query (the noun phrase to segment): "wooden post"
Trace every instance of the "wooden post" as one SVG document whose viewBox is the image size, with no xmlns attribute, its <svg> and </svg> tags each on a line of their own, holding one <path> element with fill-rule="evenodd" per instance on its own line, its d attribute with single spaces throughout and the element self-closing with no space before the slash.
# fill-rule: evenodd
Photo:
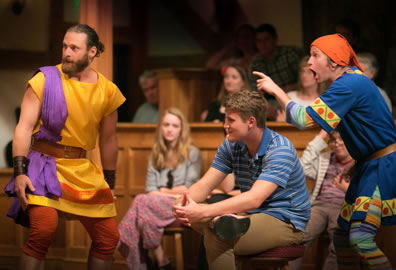
<svg viewBox="0 0 396 270">
<path fill-rule="evenodd" d="M 159 111 L 161 116 L 168 107 L 176 107 L 181 110 L 189 122 L 200 122 L 200 117 L 202 112 L 207 109 L 210 103 L 216 100 L 217 94 L 220 88 L 221 82 L 221 77 L 220 72 L 204 70 L 202 69 L 162 69 L 157 70 L 159 82 L 160 95 L 159 104 Z"/>
<path fill-rule="evenodd" d="M 98 58 L 96 58 L 92 64 L 92 67 L 104 75 L 107 79 L 112 80 L 113 74 L 113 34 L 112 11 L 112 1 L 102 0 L 80 0 L 80 23 L 87 24 L 91 27 L 96 30 L 100 40 L 105 46 L 105 52 Z"/>
</svg>

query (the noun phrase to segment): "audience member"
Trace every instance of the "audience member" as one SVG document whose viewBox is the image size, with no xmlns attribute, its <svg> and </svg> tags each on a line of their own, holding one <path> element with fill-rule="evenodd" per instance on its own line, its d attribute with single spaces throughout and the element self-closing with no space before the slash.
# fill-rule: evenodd
<svg viewBox="0 0 396 270">
<path fill-rule="evenodd" d="M 155 140 L 148 166 L 146 180 L 146 193 L 137 195 L 128 211 L 123 218 L 119 225 L 120 237 L 120 244 L 119 249 L 121 253 L 125 258 L 129 269 L 140 269 L 141 261 L 140 249 L 148 250 L 152 251 L 157 265 L 159 269 L 171 269 L 169 260 L 166 256 L 161 246 L 161 241 L 164 228 L 175 221 L 175 217 L 172 214 L 171 207 L 174 200 L 178 197 L 197 180 L 199 179 L 201 171 L 201 158 L 200 151 L 192 143 L 190 135 L 190 129 L 187 121 L 179 109 L 173 108 L 169 108 L 164 114 L 156 130 Z"/>
<path fill-rule="evenodd" d="M 326 88 L 326 83 L 319 83 L 315 80 L 314 75 L 310 69 L 308 63 L 307 63 L 309 56 L 305 56 L 300 60 L 299 80 L 297 84 L 297 89 L 299 90 L 294 90 L 287 93 L 291 100 L 306 107 L 310 105 Z M 276 120 L 284 122 L 285 120 L 285 115 L 284 111 L 278 110 L 277 116 Z"/>
<path fill-rule="evenodd" d="M 206 122 L 224 122 L 225 112 L 224 106 L 222 104 L 225 97 L 230 94 L 242 90 L 240 89 L 248 88 L 248 76 L 246 71 L 244 67 L 240 65 L 233 64 L 224 68 L 223 73 L 223 83 L 217 98 L 217 100 L 210 104 L 208 109 L 203 112 L 201 116 L 201 119 Z"/>
<path fill-rule="evenodd" d="M 339 177 L 345 165 L 353 161 L 346 148 L 338 132 L 334 131 L 330 136 L 328 146 L 326 142 L 329 135 L 323 129 L 311 142 L 309 142 L 300 159 L 302 165 L 306 176 L 316 180 L 316 182 L 310 198 L 311 204 L 311 217 L 307 225 L 304 237 L 306 244 L 305 255 L 313 241 L 321 235 L 326 229 L 330 238 L 329 253 L 321 269 L 332 270 L 337 270 L 337 264 L 336 255 L 333 242 L 333 233 L 337 225 L 337 220 L 349 183 Z M 289 263 L 289 269 L 302 269 L 303 257 Z M 329 146 L 331 151 L 321 152 Z"/>
<path fill-rule="evenodd" d="M 300 59 L 302 58 L 303 54 L 302 50 L 291 46 L 282 46 L 278 45 L 278 35 L 276 29 L 270 24 L 261 24 L 256 30 L 256 45 L 258 49 L 258 54 L 253 60 L 250 70 L 262 72 L 269 76 L 283 89 L 287 92 L 292 89 L 296 89 L 296 84 L 298 80 L 299 67 Z M 250 80 L 251 89 L 257 90 L 256 83 L 258 77 L 253 75 Z"/>
<path fill-rule="evenodd" d="M 303 233 L 310 214 L 310 207 L 304 174 L 296 152 L 292 144 L 287 138 L 276 133 L 265 126 L 266 114 L 266 102 L 262 95 L 255 91 L 243 90 L 227 96 L 224 103 L 226 115 L 224 126 L 228 135 L 218 150 L 211 167 L 202 178 L 185 192 L 183 197 L 176 200 L 173 206 L 174 215 L 187 226 L 191 226 L 204 235 L 204 240 L 208 262 L 210 269 L 235 269 L 235 261 L 234 254 L 255 254 L 275 247 L 299 244 L 303 241 Z M 241 190 L 241 194 L 212 204 L 198 204 L 195 202 L 204 202 L 213 189 L 219 185 L 227 175 L 233 172 Z"/>
<path fill-rule="evenodd" d="M 146 102 L 139 107 L 134 116 L 133 121 L 135 123 L 158 123 L 159 117 L 158 105 L 159 99 L 159 84 L 156 71 L 148 70 L 143 72 L 139 78 L 139 83 L 145 97 Z"/>
<path fill-rule="evenodd" d="M 372 54 L 367 52 L 365 53 L 359 53 L 357 54 L 358 60 L 360 64 L 364 70 L 365 75 L 373 81 L 374 81 L 375 78 L 378 72 L 379 66 L 376 57 Z M 385 100 L 386 104 L 392 113 L 392 104 L 390 99 L 386 92 L 381 88 L 377 85 L 376 85 L 378 89 L 382 95 Z"/>
<path fill-rule="evenodd" d="M 248 24 L 242 24 L 237 30 L 235 39 L 226 46 L 209 58 L 206 65 L 207 69 L 219 70 L 231 64 L 239 64 L 247 69 L 250 65 L 252 59 L 257 52 L 255 40 L 255 28 Z"/>
<path fill-rule="evenodd" d="M 335 231 L 333 240 L 337 255 L 337 260 L 339 267 L 359 269 L 361 259 L 369 269 L 391 269 L 390 262 L 386 256 L 378 247 L 374 240 L 380 225 L 396 225 L 396 213 L 391 210 L 387 202 L 396 200 L 396 183 L 394 179 L 396 172 L 396 130 L 395 122 L 383 98 L 375 85 L 368 77 L 363 75 L 363 70 L 353 50 L 346 39 L 340 34 L 321 36 L 311 44 L 311 56 L 308 63 L 316 78 L 320 82 L 331 80 L 332 84 L 315 102 L 306 108 L 290 100 L 286 93 L 267 76 L 263 73 L 253 72 L 261 78 L 257 82 L 258 88 L 276 97 L 278 102 L 286 111 L 287 121 L 302 129 L 318 125 L 328 133 L 336 129 L 340 134 L 350 154 L 358 162 L 345 165 L 341 178 L 351 179 L 338 220 L 338 226 Z"/>
<path fill-rule="evenodd" d="M 303 55 L 302 50 L 291 46 L 278 46 L 278 35 L 276 30 L 272 24 L 261 24 L 256 30 L 256 45 L 258 49 L 258 53 L 252 62 L 250 69 L 252 71 L 259 71 L 271 76 L 278 85 L 287 92 L 293 89 L 296 89 L 297 85 L 299 69 L 299 62 Z M 276 121 L 277 114 L 277 110 L 280 109 L 274 97 L 269 95 L 265 95 L 268 102 L 268 112 L 267 117 L 269 121 Z M 257 90 L 256 84 L 257 76 L 250 74 L 250 86 L 252 90 Z"/>
</svg>

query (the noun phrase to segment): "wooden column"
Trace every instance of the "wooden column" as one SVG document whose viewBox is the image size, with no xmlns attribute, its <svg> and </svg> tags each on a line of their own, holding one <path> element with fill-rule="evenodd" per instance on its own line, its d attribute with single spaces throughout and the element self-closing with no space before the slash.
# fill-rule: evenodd
<svg viewBox="0 0 396 270">
<path fill-rule="evenodd" d="M 104 44 L 105 50 L 103 54 L 98 58 L 95 59 L 91 66 L 99 72 L 103 74 L 107 79 L 112 80 L 113 74 L 113 33 L 112 10 L 112 1 L 102 0 L 80 0 L 80 23 L 87 24 L 91 27 L 96 30 L 100 41 Z M 101 164 L 98 146 L 93 151 L 88 152 L 88 157 L 97 164 Z"/>
<path fill-rule="evenodd" d="M 149 33 L 150 29 L 149 24 L 149 9 L 150 1 L 130 1 L 131 8 L 130 11 L 130 35 L 129 58 L 129 81 L 128 94 L 127 98 L 128 102 L 128 112 L 131 118 L 132 119 L 139 106 L 145 102 L 145 98 L 139 84 L 138 79 L 141 74 L 147 69 L 147 62 L 149 51 Z"/>
<path fill-rule="evenodd" d="M 159 111 L 161 116 L 168 107 L 177 107 L 182 111 L 189 122 L 200 122 L 200 118 L 202 111 L 206 110 L 211 102 L 215 101 L 221 84 L 221 77 L 219 72 L 200 69 L 162 69 L 157 70 L 158 74 L 160 92 Z"/>
<path fill-rule="evenodd" d="M 92 65 L 92 67 L 101 73 L 110 80 L 112 80 L 113 74 L 113 34 L 112 11 L 112 1 L 102 0 L 80 0 L 80 23 L 87 24 L 91 27 L 95 29 L 99 37 L 100 41 L 104 44 L 105 48 L 105 52 L 98 58 L 96 58 Z"/>
</svg>

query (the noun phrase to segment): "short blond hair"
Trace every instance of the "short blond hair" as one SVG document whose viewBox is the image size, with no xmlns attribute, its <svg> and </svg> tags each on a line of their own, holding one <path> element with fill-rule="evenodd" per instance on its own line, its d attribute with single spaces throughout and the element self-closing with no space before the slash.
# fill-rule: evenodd
<svg viewBox="0 0 396 270">
<path fill-rule="evenodd" d="M 226 96 L 224 104 L 226 111 L 232 111 L 237 112 L 240 116 L 242 120 L 247 121 L 250 117 L 254 117 L 256 120 L 258 128 L 265 128 L 266 124 L 267 110 L 266 101 L 262 94 L 258 92 L 249 90 L 241 90 L 230 95 Z"/>
</svg>

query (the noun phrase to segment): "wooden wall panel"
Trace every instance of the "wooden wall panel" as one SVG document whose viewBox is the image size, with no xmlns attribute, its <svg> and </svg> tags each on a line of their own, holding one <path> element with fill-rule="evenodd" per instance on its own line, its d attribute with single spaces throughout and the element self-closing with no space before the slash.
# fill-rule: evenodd
<svg viewBox="0 0 396 270">
<path fill-rule="evenodd" d="M 157 70 L 159 82 L 160 94 L 159 111 L 161 115 L 168 108 L 172 106 L 178 108 L 182 111 L 189 122 L 200 122 L 200 116 L 203 110 L 207 109 L 210 103 L 214 101 L 220 88 L 221 80 L 220 72 L 197 69 L 160 69 Z"/>
</svg>

